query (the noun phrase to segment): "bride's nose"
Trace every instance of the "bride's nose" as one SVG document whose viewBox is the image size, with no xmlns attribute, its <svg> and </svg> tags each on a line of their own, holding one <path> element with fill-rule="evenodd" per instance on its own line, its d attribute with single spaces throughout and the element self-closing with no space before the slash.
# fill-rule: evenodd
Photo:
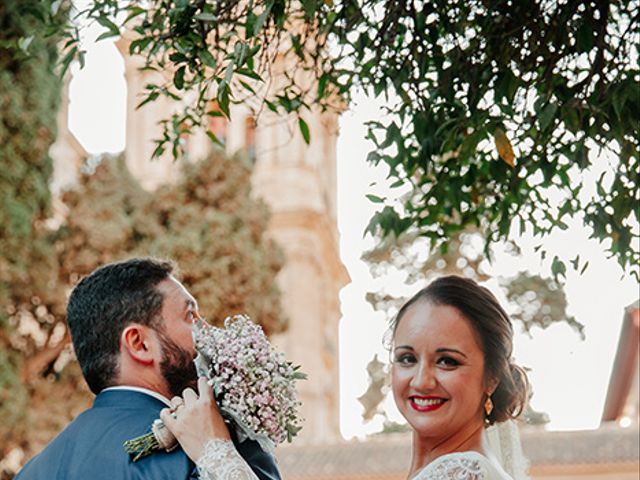
<svg viewBox="0 0 640 480">
<path fill-rule="evenodd" d="M 415 373 L 411 380 L 410 385 L 413 388 L 420 391 L 426 391 L 434 389 L 436 386 L 437 382 L 433 366 L 428 363 L 430 362 L 419 362 L 417 370 L 416 368 Z"/>
</svg>

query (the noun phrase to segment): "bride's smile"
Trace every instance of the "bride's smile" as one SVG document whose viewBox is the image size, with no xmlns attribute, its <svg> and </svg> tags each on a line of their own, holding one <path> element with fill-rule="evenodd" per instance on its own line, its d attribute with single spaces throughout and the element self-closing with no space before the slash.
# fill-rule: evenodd
<svg viewBox="0 0 640 480">
<path fill-rule="evenodd" d="M 426 397 L 414 396 L 410 398 L 411 405 L 415 410 L 423 412 L 432 411 L 437 409 L 441 407 L 447 400 L 442 398 L 434 397 Z"/>
</svg>

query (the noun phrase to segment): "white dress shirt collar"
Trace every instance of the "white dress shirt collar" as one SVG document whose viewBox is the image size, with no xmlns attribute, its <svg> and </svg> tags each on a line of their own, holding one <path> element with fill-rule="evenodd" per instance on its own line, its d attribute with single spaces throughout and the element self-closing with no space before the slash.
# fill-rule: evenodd
<svg viewBox="0 0 640 480">
<path fill-rule="evenodd" d="M 108 387 L 102 390 L 101 392 L 120 390 L 134 391 L 146 394 L 155 398 L 159 400 L 169 407 L 171 407 L 170 401 L 166 397 L 159 393 L 142 387 L 123 385 Z"/>
</svg>

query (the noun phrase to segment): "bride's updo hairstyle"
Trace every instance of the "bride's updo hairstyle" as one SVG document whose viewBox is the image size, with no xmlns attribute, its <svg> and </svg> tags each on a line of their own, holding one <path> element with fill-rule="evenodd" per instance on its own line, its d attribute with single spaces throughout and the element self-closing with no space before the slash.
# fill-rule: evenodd
<svg viewBox="0 0 640 480">
<path fill-rule="evenodd" d="M 458 309 L 469 322 L 478 336 L 485 360 L 485 378 L 498 378 L 499 384 L 491 396 L 494 407 L 491 413 L 485 420 L 488 425 L 517 417 L 522 413 L 527 403 L 529 387 L 526 374 L 523 369 L 511 362 L 513 329 L 510 319 L 493 294 L 486 288 L 469 279 L 453 275 L 438 278 L 416 294 L 402 306 L 390 325 L 391 340 L 393 341 L 399 322 L 410 307 L 419 302 L 430 302 L 436 305 L 450 306 Z"/>
</svg>

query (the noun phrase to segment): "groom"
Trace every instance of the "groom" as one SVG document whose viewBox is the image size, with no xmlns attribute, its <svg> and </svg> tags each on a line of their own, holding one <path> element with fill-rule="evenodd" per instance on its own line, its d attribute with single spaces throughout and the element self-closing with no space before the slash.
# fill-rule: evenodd
<svg viewBox="0 0 640 480">
<path fill-rule="evenodd" d="M 181 394 L 184 388 L 195 386 L 197 378 L 193 362 L 195 352 L 192 340 L 192 321 L 198 317 L 197 303 L 181 283 L 172 276 L 173 265 L 168 262 L 144 258 L 134 259 L 101 267 L 82 280 L 73 290 L 68 302 L 67 319 L 76 355 L 90 389 L 97 395 L 92 408 L 81 414 L 17 475 L 16 480 L 95 480 L 156 479 L 177 480 L 198 478 L 194 465 L 180 448 L 170 453 L 157 452 L 132 464 L 122 442 L 148 432 L 151 424 L 173 396 Z M 273 458 L 251 440 L 236 445 L 239 452 L 261 480 L 279 480 L 280 476 Z"/>
</svg>

